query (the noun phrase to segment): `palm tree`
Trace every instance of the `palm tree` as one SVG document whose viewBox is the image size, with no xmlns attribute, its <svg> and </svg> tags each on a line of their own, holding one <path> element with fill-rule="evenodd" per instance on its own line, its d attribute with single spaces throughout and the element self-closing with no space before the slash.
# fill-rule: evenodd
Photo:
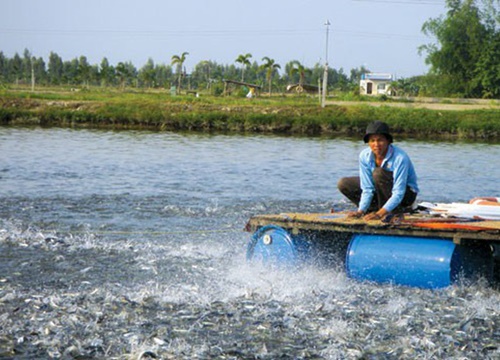
<svg viewBox="0 0 500 360">
<path fill-rule="evenodd" d="M 189 53 L 187 52 L 183 52 L 182 55 L 173 55 L 171 59 L 171 65 L 177 65 L 178 81 L 178 88 L 177 93 L 180 93 L 181 88 L 182 76 L 183 75 L 182 71 L 183 63 L 185 62 L 186 58 Z"/>
<path fill-rule="evenodd" d="M 127 79 L 129 76 L 130 75 L 127 67 L 125 63 L 121 62 L 119 62 L 116 67 L 115 69 L 116 75 L 118 78 L 121 85 L 122 91 L 125 87 L 125 86 Z"/>
<path fill-rule="evenodd" d="M 207 83 L 207 89 L 210 91 L 211 84 L 210 73 L 211 64 L 210 61 L 206 60 L 204 60 L 199 63 L 200 68 L 201 67 L 205 67 L 207 71 L 206 79 Z"/>
<path fill-rule="evenodd" d="M 265 62 L 259 67 L 266 70 L 266 79 L 268 80 L 269 84 L 269 94 L 271 97 L 272 87 L 272 78 L 273 74 L 276 70 L 281 68 L 279 64 L 275 63 L 275 60 L 268 57 L 261 58 L 263 59 L 261 60 Z"/>
<path fill-rule="evenodd" d="M 245 54 L 246 55 L 240 54 L 238 57 L 235 61 L 238 63 L 240 63 L 242 66 L 242 76 L 241 80 L 243 83 L 244 79 L 244 74 L 246 67 L 250 66 L 251 64 L 249 59 L 253 56 L 249 53 Z"/>
<path fill-rule="evenodd" d="M 306 72 L 310 74 L 311 70 L 304 67 L 299 61 L 295 60 L 290 63 L 291 67 L 289 73 L 290 77 L 298 73 L 299 75 L 299 86 L 301 87 L 304 85 Z"/>
<path fill-rule="evenodd" d="M 419 87 L 414 78 L 407 79 L 403 78 L 397 80 L 390 83 L 391 94 L 397 96 L 417 96 L 419 91 Z"/>
</svg>

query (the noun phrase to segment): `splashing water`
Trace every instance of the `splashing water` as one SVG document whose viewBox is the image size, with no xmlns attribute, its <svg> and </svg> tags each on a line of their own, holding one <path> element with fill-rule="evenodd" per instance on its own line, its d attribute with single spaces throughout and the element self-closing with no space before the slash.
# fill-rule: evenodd
<svg viewBox="0 0 500 360">
<path fill-rule="evenodd" d="M 0 219 L 0 358 L 191 359 L 349 359 L 500 358 L 500 292 L 481 283 L 470 285 L 459 284 L 437 291 L 358 282 L 348 278 L 340 265 L 308 264 L 294 271 L 273 270 L 245 261 L 245 250 L 251 235 L 242 231 L 247 220 L 254 213 L 324 212 L 333 207 L 340 210 L 351 206 L 334 193 L 335 178 L 355 170 L 354 164 L 360 145 L 347 140 L 214 136 L 191 136 L 135 132 L 119 133 L 40 129 L 0 129 L 0 150 L 6 159 L 1 168 Z M 500 146 L 453 144 L 435 145 L 408 142 L 406 147 L 414 151 L 420 176 L 436 185 L 425 194 L 437 201 L 460 200 L 477 195 L 469 185 L 454 184 L 425 165 L 438 149 L 441 161 L 455 158 L 460 151 L 479 155 L 468 171 L 486 192 L 496 188 L 495 170 L 483 178 L 484 157 L 498 158 Z M 454 161 L 447 163 L 446 171 L 453 172 Z"/>
</svg>

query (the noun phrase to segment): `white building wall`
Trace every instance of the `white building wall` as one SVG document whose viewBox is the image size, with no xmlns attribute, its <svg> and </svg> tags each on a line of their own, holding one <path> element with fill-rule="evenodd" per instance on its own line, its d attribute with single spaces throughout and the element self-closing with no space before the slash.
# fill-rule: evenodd
<svg viewBox="0 0 500 360">
<path fill-rule="evenodd" d="M 368 73 L 363 75 L 360 81 L 360 95 L 391 95 L 390 84 L 393 79 L 392 75 L 388 74 L 382 74 Z"/>
</svg>

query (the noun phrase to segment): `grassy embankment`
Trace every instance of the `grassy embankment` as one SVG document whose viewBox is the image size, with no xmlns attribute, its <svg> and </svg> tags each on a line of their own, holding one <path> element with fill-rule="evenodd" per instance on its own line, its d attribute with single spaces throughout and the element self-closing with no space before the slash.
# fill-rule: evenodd
<svg viewBox="0 0 500 360">
<path fill-rule="evenodd" d="M 226 132 L 253 132 L 285 134 L 332 135 L 340 134 L 356 136 L 363 133 L 367 124 L 374 119 L 380 119 L 389 123 L 394 133 L 413 137 L 442 138 L 485 139 L 496 141 L 500 139 L 500 107 L 495 105 L 484 109 L 468 109 L 465 105 L 456 110 L 435 110 L 417 107 L 407 102 L 403 104 L 389 100 L 372 104 L 367 101 L 355 102 L 329 103 L 324 109 L 319 106 L 317 97 L 277 96 L 270 98 L 263 96 L 249 100 L 243 98 L 202 96 L 198 98 L 192 95 L 171 97 L 168 92 L 120 92 L 115 90 L 67 91 L 47 89 L 35 92 L 16 90 L 0 90 L 0 125 L 26 125 L 122 129 L 141 129 L 183 131 Z"/>
</svg>

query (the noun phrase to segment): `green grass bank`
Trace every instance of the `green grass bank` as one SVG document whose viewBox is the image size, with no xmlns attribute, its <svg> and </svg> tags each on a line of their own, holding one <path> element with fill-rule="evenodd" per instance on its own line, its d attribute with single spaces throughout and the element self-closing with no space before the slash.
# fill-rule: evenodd
<svg viewBox="0 0 500 360">
<path fill-rule="evenodd" d="M 163 131 L 184 131 L 285 134 L 298 135 L 339 135 L 358 136 L 364 133 L 367 124 L 372 120 L 379 119 L 387 122 L 394 133 L 406 137 L 438 139 L 453 138 L 496 141 L 500 140 L 500 108 L 472 109 L 462 106 L 454 110 L 439 110 L 415 107 L 406 102 L 404 107 L 396 106 L 393 100 L 378 101 L 375 105 L 369 101 L 344 102 L 340 105 L 329 102 L 325 108 L 320 107 L 317 97 L 279 96 L 249 99 L 232 97 L 189 96 L 171 96 L 168 92 L 98 91 L 56 91 L 48 89 L 43 91 L 0 90 L 0 124 L 4 126 L 30 126 L 123 129 L 143 129 Z"/>
</svg>

